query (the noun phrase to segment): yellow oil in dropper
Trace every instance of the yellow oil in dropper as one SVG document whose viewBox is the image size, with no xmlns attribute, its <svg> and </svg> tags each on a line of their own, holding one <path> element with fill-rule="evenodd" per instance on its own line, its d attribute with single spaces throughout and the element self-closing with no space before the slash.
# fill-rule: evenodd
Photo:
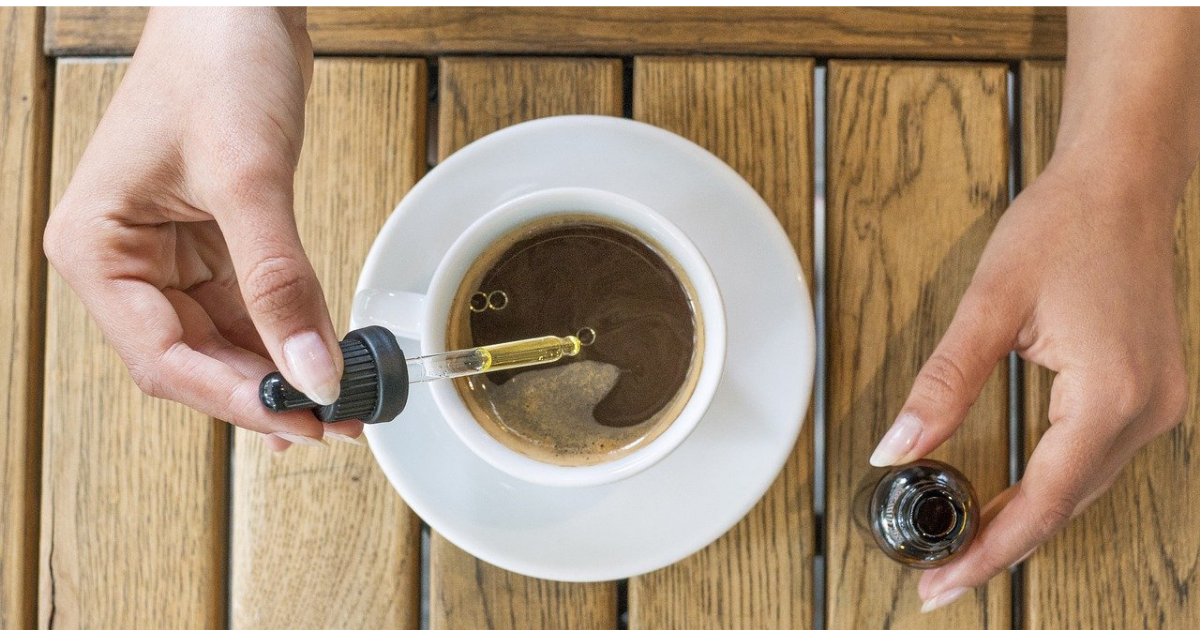
<svg viewBox="0 0 1200 630">
<path fill-rule="evenodd" d="M 408 359 L 400 366 L 404 355 L 393 333 L 384 327 L 375 325 L 350 331 L 340 345 L 344 364 L 340 395 L 333 404 L 321 405 L 287 382 L 279 372 L 269 373 L 260 382 L 259 397 L 264 407 L 274 412 L 287 412 L 310 408 L 322 422 L 356 419 L 368 424 L 392 421 L 405 408 L 411 383 L 466 376 L 556 362 L 565 356 L 574 356 L 595 340 L 596 334 L 592 328 L 581 328 L 576 334 L 562 337 L 545 336 L 429 355 Z"/>
<path fill-rule="evenodd" d="M 576 356 L 583 345 L 589 345 L 595 339 L 595 332 L 588 327 L 573 335 L 563 336 L 544 336 L 418 357 L 407 360 L 409 384 L 445 378 L 454 378 L 485 373 L 493 371 L 519 368 L 555 362 L 565 356 Z"/>
</svg>

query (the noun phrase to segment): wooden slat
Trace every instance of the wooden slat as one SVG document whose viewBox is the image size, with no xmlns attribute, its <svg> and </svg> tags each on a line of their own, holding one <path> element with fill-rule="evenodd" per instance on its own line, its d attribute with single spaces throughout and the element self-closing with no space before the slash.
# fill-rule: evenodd
<svg viewBox="0 0 1200 630">
<path fill-rule="evenodd" d="M 0 178 L 5 192 L 0 197 L 0 261 L 0 413 L 0 562 L 0 628 L 29 628 L 35 618 L 38 508 L 38 482 L 40 475 L 40 418 L 43 359 L 45 262 L 40 247 L 47 209 L 48 155 L 48 77 L 46 61 L 41 52 L 42 11 L 34 8 L 0 8 L 0 87 L 0 164 Z"/>
<path fill-rule="evenodd" d="M 1023 62 L 1020 69 L 1020 94 L 1021 98 L 1019 118 L 1021 122 L 1020 136 L 1021 146 L 1021 187 L 1028 186 L 1047 165 L 1053 152 L 1061 109 L 1061 98 L 1065 66 L 1060 62 Z M 1034 390 L 1030 389 L 1028 394 L 1034 394 Z"/>
<path fill-rule="evenodd" d="M 90 626 L 113 628 L 216 628 L 224 626 L 226 585 L 228 426 L 172 402 L 151 399 L 137 389 L 121 361 L 62 278 L 52 271 L 48 281 L 45 381 L 39 625 L 45 629 Z M 69 60 L 58 63 L 52 151 L 52 197 L 58 199 L 128 65 L 121 61 L 88 62 Z"/>
<path fill-rule="evenodd" d="M 271 454 L 257 434 L 238 431 L 234 455 L 232 613 L 233 628 L 417 628 L 420 609 L 420 522 L 389 485 L 367 449 L 331 441 L 331 448 L 294 447 L 281 455 Z M 338 333 L 346 331 L 355 284 L 369 247 L 394 206 L 425 170 L 426 67 L 422 60 L 317 59 L 308 101 L 304 147 L 296 179 L 296 214 L 301 237 L 323 286 Z"/>
<path fill-rule="evenodd" d="M 697 142 L 731 165 L 753 185 L 775 212 L 790 237 L 812 287 L 813 249 L 813 161 L 812 157 L 813 61 L 804 59 L 725 58 L 637 58 L 634 75 L 634 116 L 639 120 L 660 126 Z M 630 627 L 636 629 L 775 629 L 810 627 L 812 614 L 812 569 L 814 534 L 812 486 L 812 424 L 806 421 L 800 440 L 776 482 L 746 518 L 710 546 L 675 565 L 630 580 Z"/>
<path fill-rule="evenodd" d="M 1087 509 L 1060 534 L 1049 541 L 1024 564 L 1027 627 L 1031 628 L 1089 629 L 1098 627 L 1183 629 L 1200 628 L 1200 608 L 1194 596 L 1200 589 L 1197 561 L 1200 556 L 1200 532 L 1196 525 L 1200 507 L 1200 435 L 1196 430 L 1200 409 L 1200 297 L 1200 169 L 1192 176 L 1176 222 L 1177 309 L 1181 312 L 1185 360 L 1191 397 L 1184 424 L 1141 450 L 1108 492 Z M 1063 70 L 1060 63 L 1026 63 L 1021 66 L 1023 183 L 1029 185 L 1050 160 L 1060 112 Z M 1049 426 L 1048 410 L 1053 372 L 1026 363 L 1024 401 L 1027 457 Z"/>
<path fill-rule="evenodd" d="M 537 117 L 565 114 L 595 114 L 620 115 L 622 107 L 621 63 L 617 60 L 561 59 L 448 58 L 440 61 L 440 99 L 438 153 L 442 159 L 470 141 L 504 127 Z M 435 532 L 432 538 L 431 565 L 430 623 L 433 630 L 467 629 L 512 630 L 555 628 L 610 630 L 616 627 L 616 589 L 614 583 L 579 584 L 538 580 L 505 571 L 467 555 Z"/>
<path fill-rule="evenodd" d="M 515 630 L 557 629 L 584 630 L 614 630 L 617 626 L 617 608 L 615 583 L 571 583 L 533 579 L 503 570 L 476 559 L 434 533 L 431 557 L 430 628 L 434 630 L 464 629 Z"/>
<path fill-rule="evenodd" d="M 898 57 L 944 59 L 992 59 L 1063 58 L 1067 34 L 1063 8 L 1000 7 L 946 8 L 759 7 L 755 8 L 645 8 L 479 7 L 399 8 L 393 7 L 313 8 L 309 12 L 310 31 L 318 54 L 456 54 L 460 53 L 581 54 L 611 55 L 705 53 L 776 54 L 828 57 Z M 54 55 L 130 53 L 137 43 L 146 9 L 130 8 L 66 7 L 49 9 L 46 48 Z"/>
<path fill-rule="evenodd" d="M 998 65 L 833 62 L 829 72 L 828 317 L 829 347 L 827 603 L 830 630 L 866 628 L 1007 628 L 1010 616 L 1009 576 L 1003 574 L 948 608 L 921 616 L 917 587 L 919 572 L 896 565 L 875 548 L 868 535 L 857 529 L 851 512 L 854 493 L 871 470 L 867 460 L 879 438 L 896 417 L 918 371 L 948 325 L 990 233 L 1007 202 L 1006 68 Z M 962 469 L 985 502 L 1007 483 L 1007 370 L 1000 365 L 957 434 L 933 455 Z"/>
</svg>

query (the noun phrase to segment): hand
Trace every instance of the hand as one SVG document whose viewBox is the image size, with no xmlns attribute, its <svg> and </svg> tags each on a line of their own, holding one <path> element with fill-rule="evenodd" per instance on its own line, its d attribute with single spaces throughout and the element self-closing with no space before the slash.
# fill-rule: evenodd
<svg viewBox="0 0 1200 630">
<path fill-rule="evenodd" d="M 286 378 L 315 400 L 328 403 L 337 397 L 341 366 L 335 333 L 318 281 L 299 240 L 293 213 L 293 179 L 303 139 L 304 101 L 312 71 L 313 55 L 302 10 L 243 9 L 153 9 L 130 67 L 46 228 L 45 249 L 50 262 L 80 297 L 145 393 L 182 402 L 204 413 L 264 434 L 272 450 L 283 450 L 292 443 L 319 444 L 326 429 L 310 412 L 271 414 L 257 400 L 258 381 L 277 364 Z M 354 421 L 328 426 L 331 436 L 355 437 L 363 430 L 360 422 Z"/>
<path fill-rule="evenodd" d="M 1173 269 L 1175 197 L 1124 189 L 1131 172 L 1100 172 L 1089 164 L 1066 157 L 1051 164 L 1045 173 L 1017 198 L 999 222 L 945 336 L 919 374 L 902 411 L 870 460 L 876 467 L 907 462 L 923 457 L 952 436 L 998 363 L 1013 349 L 1025 360 L 1056 371 L 1049 409 L 1050 427 L 1033 452 L 1022 480 L 992 500 L 983 510 L 983 528 L 973 545 L 958 559 L 923 576 L 919 590 L 927 611 L 942 606 L 1024 559 L 1109 488 L 1140 447 L 1180 423 L 1187 400 L 1181 340 L 1174 299 Z"/>
</svg>

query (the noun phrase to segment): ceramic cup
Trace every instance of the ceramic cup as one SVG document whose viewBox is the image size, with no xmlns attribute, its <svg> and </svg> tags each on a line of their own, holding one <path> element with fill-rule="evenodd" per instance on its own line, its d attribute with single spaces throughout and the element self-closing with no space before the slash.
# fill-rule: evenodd
<svg viewBox="0 0 1200 630">
<path fill-rule="evenodd" d="M 511 200 L 480 217 L 459 236 L 440 261 L 424 294 L 396 291 L 371 290 L 359 293 L 355 299 L 355 313 L 361 325 L 383 325 L 398 336 L 419 341 L 423 355 L 445 352 L 449 312 L 460 283 L 472 264 L 488 250 L 491 244 L 526 224 L 555 215 L 592 215 L 623 225 L 635 233 L 643 235 L 675 261 L 691 283 L 705 330 L 700 371 L 691 397 L 668 428 L 649 443 L 617 459 L 591 465 L 565 466 L 539 461 L 512 450 L 495 439 L 477 421 L 449 379 L 414 386 L 428 386 L 437 407 L 457 437 L 479 457 L 501 471 L 522 480 L 546 486 L 571 487 L 600 485 L 627 478 L 661 461 L 687 438 L 702 418 L 714 396 L 723 369 L 726 346 L 725 309 L 713 275 L 701 253 L 677 227 L 645 205 L 613 193 L 587 188 L 555 188 L 531 193 Z"/>
</svg>

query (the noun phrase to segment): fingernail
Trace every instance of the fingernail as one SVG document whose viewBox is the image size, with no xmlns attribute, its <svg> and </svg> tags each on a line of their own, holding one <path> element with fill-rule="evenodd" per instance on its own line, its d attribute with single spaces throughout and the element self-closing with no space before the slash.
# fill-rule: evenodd
<svg viewBox="0 0 1200 630">
<path fill-rule="evenodd" d="M 366 441 L 364 436 L 360 434 L 357 438 L 327 430 L 325 433 L 326 437 L 357 446 L 366 446 Z"/>
<path fill-rule="evenodd" d="M 325 344 L 316 332 L 310 331 L 291 336 L 283 345 L 283 353 L 292 376 L 296 382 L 292 383 L 314 401 L 323 405 L 332 404 L 338 397 L 340 390 L 339 377 L 336 370 L 336 366 Z"/>
<path fill-rule="evenodd" d="M 315 446 L 326 447 L 329 445 L 322 440 L 307 436 L 282 432 L 276 432 L 271 434 L 296 445 Z"/>
<path fill-rule="evenodd" d="M 964 595 L 968 589 L 961 587 L 957 587 L 944 592 L 924 602 L 921 608 L 921 613 L 927 613 L 950 604 Z"/>
<path fill-rule="evenodd" d="M 870 465 L 877 467 L 889 466 L 896 463 L 909 453 L 916 444 L 922 432 L 922 426 L 920 420 L 912 414 L 901 414 L 883 437 L 870 458 Z"/>
</svg>

